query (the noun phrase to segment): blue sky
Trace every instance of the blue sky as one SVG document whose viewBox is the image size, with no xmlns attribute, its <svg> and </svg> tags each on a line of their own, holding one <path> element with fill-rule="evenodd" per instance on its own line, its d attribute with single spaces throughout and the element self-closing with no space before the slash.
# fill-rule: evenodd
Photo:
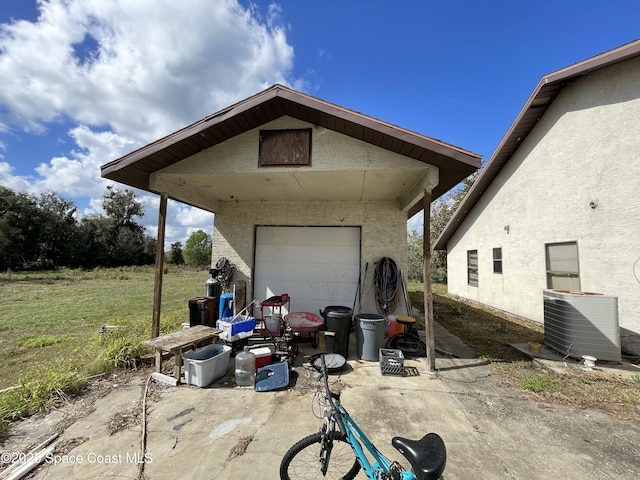
<svg viewBox="0 0 640 480">
<path fill-rule="evenodd" d="M 560 0 L 552 4 L 518 1 L 335 1 L 284 0 L 280 1 L 190 0 L 2 0 L 0 8 L 0 185 L 36 194 L 50 190 L 75 201 L 86 214 L 98 210 L 107 183 L 100 178 L 101 165 L 278 82 L 323 99 L 477 153 L 486 161 L 543 75 L 640 38 L 640 3 L 635 0 Z M 184 240 L 199 227 L 211 233 L 213 215 L 172 202 L 167 217 L 167 244 Z M 142 223 L 155 236 L 158 198 L 141 192 L 136 192 L 148 211 Z"/>
</svg>

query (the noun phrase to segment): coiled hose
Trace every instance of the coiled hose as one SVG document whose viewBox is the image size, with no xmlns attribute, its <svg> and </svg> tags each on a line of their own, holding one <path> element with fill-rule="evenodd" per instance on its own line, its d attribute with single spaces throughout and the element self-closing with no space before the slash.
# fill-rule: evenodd
<svg viewBox="0 0 640 480">
<path fill-rule="evenodd" d="M 374 272 L 374 286 L 376 305 L 377 309 L 380 314 L 387 315 L 395 311 L 398 303 L 399 281 L 399 274 L 397 266 L 394 260 L 388 257 L 382 257 L 377 263 Z"/>
<path fill-rule="evenodd" d="M 233 264 L 225 257 L 218 258 L 218 260 L 212 272 L 214 276 L 218 281 L 221 285 L 223 291 L 229 291 L 230 285 L 234 270 Z"/>
</svg>

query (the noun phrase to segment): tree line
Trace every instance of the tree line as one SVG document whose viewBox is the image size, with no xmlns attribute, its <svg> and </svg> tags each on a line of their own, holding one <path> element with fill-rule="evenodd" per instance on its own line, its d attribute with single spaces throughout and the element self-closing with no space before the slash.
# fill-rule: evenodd
<svg viewBox="0 0 640 480">
<path fill-rule="evenodd" d="M 38 196 L 13 190 L 0 185 L 0 270 L 45 269 L 64 267 L 89 269 L 99 267 L 113 267 L 154 264 L 156 254 L 156 239 L 146 234 L 144 227 L 138 223 L 145 213 L 143 205 L 138 201 L 132 191 L 108 187 L 102 198 L 102 207 L 105 213 L 81 216 L 75 203 L 54 193 L 44 193 Z M 181 242 L 176 242 L 167 254 L 167 260 L 174 263 L 201 266 L 210 265 L 211 249 L 211 237 L 200 229 L 188 239 L 184 251 Z"/>
<path fill-rule="evenodd" d="M 144 215 L 144 208 L 132 191 L 108 187 L 102 198 L 102 206 L 105 213 L 80 216 L 77 207 L 73 201 L 65 199 L 54 193 L 45 193 L 38 196 L 22 193 L 0 186 L 0 270 L 34 268 L 42 269 L 60 267 L 80 268 L 111 267 L 138 265 L 149 265 L 155 263 L 156 239 L 147 235 L 144 228 L 136 221 Z M 200 229 L 187 238 L 185 246 L 180 242 L 173 243 L 165 257 L 167 263 L 203 267 L 211 264 L 212 237 Z M 477 173 L 463 180 L 459 188 L 433 202 L 431 206 L 430 245 L 433 245 L 475 180 Z M 421 233 L 411 230 L 408 234 L 408 280 L 423 282 L 423 238 Z M 446 252 L 435 250 L 432 254 L 432 281 L 436 283 L 446 283 L 447 275 Z"/>
<path fill-rule="evenodd" d="M 432 202 L 430 216 L 431 225 L 430 232 L 430 241 L 431 249 L 442 232 L 460 203 L 471 187 L 477 177 L 477 172 L 463 180 L 458 188 Z M 423 234 L 411 229 L 408 233 L 408 268 L 407 277 L 409 281 L 423 282 Z M 431 262 L 431 281 L 435 283 L 447 283 L 447 263 L 445 251 L 432 251 Z"/>
</svg>

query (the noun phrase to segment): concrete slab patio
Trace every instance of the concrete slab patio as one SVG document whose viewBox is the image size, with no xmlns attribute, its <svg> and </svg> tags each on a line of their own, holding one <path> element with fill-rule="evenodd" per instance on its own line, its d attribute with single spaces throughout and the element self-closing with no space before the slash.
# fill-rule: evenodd
<svg viewBox="0 0 640 480">
<path fill-rule="evenodd" d="M 436 331 L 437 347 L 458 357 L 442 356 L 437 358 L 438 375 L 428 374 L 425 359 L 407 360 L 405 365 L 415 367 L 420 375 L 407 377 L 382 376 L 377 362 L 359 361 L 352 352 L 344 372 L 330 376 L 334 388 L 341 388 L 344 406 L 382 452 L 408 465 L 389 442 L 396 435 L 418 438 L 430 431 L 439 433 L 447 444 L 448 458 L 444 479 L 549 479 L 637 479 L 640 473 L 640 423 L 623 422 L 599 411 L 578 411 L 568 407 L 537 402 L 497 383 L 486 364 L 472 357 L 474 352 L 439 326 Z M 144 478 L 152 480 L 177 479 L 277 479 L 280 460 L 292 443 L 318 429 L 320 422 L 311 411 L 316 373 L 298 357 L 289 388 L 277 392 L 255 393 L 251 387 L 234 387 L 232 376 L 226 376 L 205 389 L 191 386 L 170 387 L 151 382 L 147 391 L 145 433 L 140 424 L 124 424 L 111 435 L 107 431 L 119 412 L 123 419 L 142 410 L 141 400 L 151 371 L 139 371 L 117 384 L 106 384 L 104 395 L 71 403 L 46 417 L 29 419 L 19 424 L 2 448 L 3 452 L 22 451 L 58 429 L 56 460 L 43 463 L 30 478 L 43 479 L 139 478 L 142 465 Z M 140 445 L 143 434 L 147 437 L 142 450 Z"/>
</svg>

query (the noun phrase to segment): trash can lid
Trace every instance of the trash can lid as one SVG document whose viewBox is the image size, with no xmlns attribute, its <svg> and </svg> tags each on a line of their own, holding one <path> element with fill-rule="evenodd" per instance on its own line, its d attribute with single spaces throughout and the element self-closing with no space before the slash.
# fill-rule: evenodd
<svg viewBox="0 0 640 480">
<path fill-rule="evenodd" d="M 340 306 L 327 306 L 324 310 L 320 312 L 322 316 L 328 316 L 337 315 L 341 316 L 347 314 L 351 316 L 353 312 L 350 307 Z"/>
</svg>

